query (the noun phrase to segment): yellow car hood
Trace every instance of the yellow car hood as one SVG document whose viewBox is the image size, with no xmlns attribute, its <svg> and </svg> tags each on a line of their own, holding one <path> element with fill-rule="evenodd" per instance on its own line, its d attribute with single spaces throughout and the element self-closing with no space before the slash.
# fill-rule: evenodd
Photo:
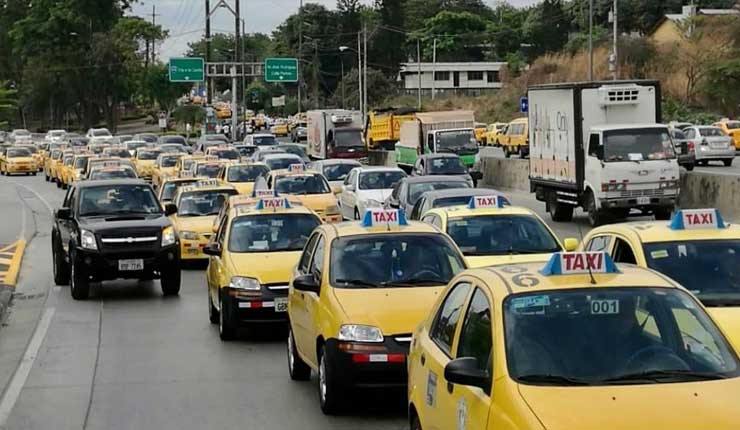
<svg viewBox="0 0 740 430">
<path fill-rule="evenodd" d="M 177 172 L 176 167 L 160 167 L 159 170 L 160 176 L 165 177 L 172 176 L 176 174 Z"/>
<path fill-rule="evenodd" d="M 213 224 L 217 216 L 214 215 L 210 216 L 186 217 L 177 217 L 175 224 L 178 231 L 189 231 L 209 235 L 213 234 Z"/>
<path fill-rule="evenodd" d="M 740 420 L 740 409 L 737 405 L 737 394 L 740 390 L 740 378 L 722 380 L 682 383 L 596 387 L 548 387 L 519 384 L 519 393 L 547 430 L 591 430 L 599 428 L 607 428 L 611 430 L 702 429 L 723 430 L 736 429 Z"/>
<path fill-rule="evenodd" d="M 261 284 L 282 283 L 288 284 L 292 275 L 293 269 L 297 264 L 302 251 L 292 251 L 288 252 L 250 253 L 229 253 L 232 265 L 231 270 L 234 275 L 252 277 L 258 279 Z"/>
<path fill-rule="evenodd" d="M 36 160 L 32 157 L 13 157 L 15 158 L 11 158 L 7 159 L 8 163 L 34 163 Z"/>
<path fill-rule="evenodd" d="M 540 262 L 545 263 L 551 258 L 552 254 L 548 253 L 543 254 L 534 254 L 512 255 L 477 256 L 466 256 L 465 259 L 470 269 L 471 268 L 477 268 L 495 265 L 533 263 Z"/>
<path fill-rule="evenodd" d="M 295 195 L 294 197 L 299 200 L 302 204 L 312 210 L 324 212 L 329 206 L 333 206 L 337 205 L 337 200 L 334 194 L 330 193 L 325 194 L 301 195 Z"/>
<path fill-rule="evenodd" d="M 740 307 L 708 307 L 707 310 L 712 318 L 720 327 L 738 354 L 740 354 Z"/>
<path fill-rule="evenodd" d="M 430 310 L 445 287 L 429 287 L 423 286 L 410 288 L 332 288 L 333 292 L 347 319 L 344 323 L 372 325 L 379 328 L 384 335 L 407 334 L 412 333 L 422 320 L 428 316 Z"/>
<path fill-rule="evenodd" d="M 251 194 L 254 188 L 254 183 L 252 182 L 229 182 L 230 186 L 231 185 L 235 187 L 239 194 Z"/>
</svg>

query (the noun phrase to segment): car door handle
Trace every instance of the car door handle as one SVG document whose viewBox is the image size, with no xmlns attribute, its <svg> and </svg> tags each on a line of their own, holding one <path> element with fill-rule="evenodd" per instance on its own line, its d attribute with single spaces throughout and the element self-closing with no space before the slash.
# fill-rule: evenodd
<svg viewBox="0 0 740 430">
<path fill-rule="evenodd" d="M 424 354 L 421 354 L 420 359 L 421 364 L 424 365 L 425 365 L 426 359 Z"/>
<path fill-rule="evenodd" d="M 454 390 L 454 384 L 450 383 L 452 382 L 447 382 L 447 389 L 448 393 L 452 394 Z"/>
</svg>

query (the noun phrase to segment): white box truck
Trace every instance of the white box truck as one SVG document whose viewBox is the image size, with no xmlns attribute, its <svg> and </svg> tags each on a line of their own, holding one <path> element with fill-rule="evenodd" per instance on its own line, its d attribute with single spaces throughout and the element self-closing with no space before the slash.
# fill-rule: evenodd
<svg viewBox="0 0 740 430">
<path fill-rule="evenodd" d="M 530 157 L 530 188 L 538 200 L 546 202 L 547 209 L 554 221 L 570 221 L 575 207 L 581 207 L 587 212 L 591 225 L 598 225 L 610 220 L 627 217 L 633 208 L 644 214 L 653 214 L 656 219 L 668 219 L 675 205 L 679 190 L 679 168 L 668 128 L 661 123 L 661 95 L 659 81 L 636 80 L 628 81 L 565 83 L 532 86 L 528 89 Z"/>
<path fill-rule="evenodd" d="M 307 112 L 307 154 L 314 159 L 343 158 L 365 158 L 367 154 L 362 135 L 362 112 L 340 109 L 332 110 L 313 110 Z"/>
</svg>

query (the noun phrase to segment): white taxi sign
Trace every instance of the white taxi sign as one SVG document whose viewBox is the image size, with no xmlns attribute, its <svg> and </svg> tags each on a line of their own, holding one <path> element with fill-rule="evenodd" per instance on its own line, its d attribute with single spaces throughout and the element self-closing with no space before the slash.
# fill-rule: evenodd
<svg viewBox="0 0 740 430">
<path fill-rule="evenodd" d="M 488 196 L 472 196 L 467 208 L 473 209 L 484 208 L 502 208 L 504 204 L 504 200 L 500 196 L 494 195 Z"/>
<path fill-rule="evenodd" d="M 278 195 L 277 194 L 274 190 L 262 189 L 259 190 L 255 189 L 252 194 L 253 197 L 262 198 L 272 197 L 276 197 Z"/>
<path fill-rule="evenodd" d="M 725 225 L 721 216 L 717 209 L 684 209 L 676 212 L 671 221 L 670 228 L 674 230 L 709 229 L 716 229 L 725 228 Z"/>
<path fill-rule="evenodd" d="M 210 187 L 219 186 L 222 184 L 216 179 L 201 179 L 196 182 L 193 185 L 197 187 Z"/>
<path fill-rule="evenodd" d="M 260 210 L 265 209 L 272 209 L 274 210 L 284 208 L 290 208 L 291 206 L 287 198 L 273 197 L 271 198 L 262 198 L 257 204 L 256 209 Z"/>
<path fill-rule="evenodd" d="M 219 159 L 219 157 L 215 155 L 206 155 L 204 158 L 205 161 L 218 161 Z"/>
<path fill-rule="evenodd" d="M 305 172 L 305 168 L 303 164 L 290 164 L 288 167 L 288 171 L 291 173 L 303 173 Z"/>
<path fill-rule="evenodd" d="M 118 160 L 109 160 L 102 162 L 102 163 L 101 167 L 105 168 L 110 167 L 119 167 L 121 164 L 122 163 Z"/>
<path fill-rule="evenodd" d="M 180 171 L 179 173 L 179 177 L 182 178 L 190 178 L 194 177 L 194 173 L 191 171 Z"/>
<path fill-rule="evenodd" d="M 554 253 L 546 265 L 540 272 L 545 276 L 578 274 L 591 273 L 618 273 L 616 266 L 611 258 L 606 252 L 601 251 L 599 252 L 578 252 Z"/>
<path fill-rule="evenodd" d="M 370 208 L 366 211 L 363 217 L 361 225 L 364 227 L 383 226 L 392 227 L 390 226 L 408 225 L 403 210 L 396 209 Z"/>
</svg>

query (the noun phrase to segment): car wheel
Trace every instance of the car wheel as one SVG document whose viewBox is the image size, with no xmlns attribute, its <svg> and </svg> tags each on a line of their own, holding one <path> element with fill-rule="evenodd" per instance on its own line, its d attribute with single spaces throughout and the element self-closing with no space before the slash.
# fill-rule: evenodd
<svg viewBox="0 0 740 430">
<path fill-rule="evenodd" d="M 589 224 L 593 227 L 597 227 L 603 223 L 603 215 L 599 211 L 596 206 L 595 197 L 593 193 L 589 191 L 587 195 L 587 209 Z"/>
<path fill-rule="evenodd" d="M 511 156 L 511 152 L 510 154 L 508 146 L 504 146 L 504 148 L 503 149 L 505 158 L 510 158 Z"/>
<path fill-rule="evenodd" d="M 729 167 L 732 165 L 733 161 L 733 159 L 725 159 L 724 161 L 723 159 L 724 166 Z"/>
<path fill-rule="evenodd" d="M 216 309 L 212 299 L 210 289 L 209 289 L 207 293 L 208 298 L 209 318 L 210 323 L 215 324 L 219 323 L 219 311 Z"/>
<path fill-rule="evenodd" d="M 45 180 L 46 182 L 50 182 L 50 178 L 48 174 L 45 174 Z"/>
<path fill-rule="evenodd" d="M 306 381 L 310 379 L 311 371 L 310 367 L 300 358 L 295 348 L 295 342 L 292 330 L 289 325 L 288 333 L 287 348 L 289 371 L 290 379 L 297 381 Z"/>
<path fill-rule="evenodd" d="M 422 427 L 418 416 L 415 415 L 411 421 L 410 428 L 410 430 L 422 430 Z"/>
<path fill-rule="evenodd" d="M 358 210 L 357 206 L 354 210 L 354 220 L 360 220 L 359 208 Z"/>
<path fill-rule="evenodd" d="M 334 373 L 334 369 L 332 368 L 332 364 L 329 360 L 326 353 L 326 346 L 322 347 L 319 359 L 318 384 L 320 404 L 323 413 L 327 415 L 333 415 L 337 414 L 341 411 L 343 403 L 342 403 L 344 394 L 337 377 Z"/>
<path fill-rule="evenodd" d="M 684 166 L 687 171 L 693 171 L 694 169 L 694 164 L 692 163 L 684 165 Z"/>
<path fill-rule="evenodd" d="M 61 186 L 62 186 L 60 181 L 58 180 L 55 181 L 56 183 L 57 188 L 61 188 Z"/>
<path fill-rule="evenodd" d="M 89 294 L 89 280 L 81 264 L 71 257 L 71 261 L 70 268 L 71 266 L 70 281 L 70 289 L 73 299 L 78 300 L 84 300 L 88 298 Z"/>
<path fill-rule="evenodd" d="M 574 206 L 568 204 L 562 203 L 557 201 L 557 195 L 553 191 L 550 195 L 549 209 L 550 215 L 552 220 L 558 222 L 570 222 L 573 216 Z"/>
<path fill-rule="evenodd" d="M 221 341 L 229 341 L 235 339 L 236 335 L 236 326 L 230 313 L 226 307 L 224 303 L 223 296 L 223 291 L 219 295 L 220 310 L 219 315 L 219 333 Z"/>
<path fill-rule="evenodd" d="M 178 295 L 181 287 L 181 272 L 179 267 L 168 269 L 162 271 L 160 279 L 161 288 L 163 295 L 168 296 L 174 295 Z"/>
<path fill-rule="evenodd" d="M 60 245 L 52 234 L 52 245 L 53 275 L 55 284 L 60 286 L 69 284 L 70 278 L 69 267 L 63 256 L 63 251 Z"/>
</svg>

